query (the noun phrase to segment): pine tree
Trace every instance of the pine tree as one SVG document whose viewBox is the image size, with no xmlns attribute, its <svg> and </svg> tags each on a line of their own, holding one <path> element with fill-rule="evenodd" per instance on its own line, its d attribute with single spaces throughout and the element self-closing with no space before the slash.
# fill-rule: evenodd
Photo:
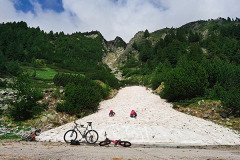
<svg viewBox="0 0 240 160">
<path fill-rule="evenodd" d="M 148 30 L 146 29 L 144 33 L 144 37 L 147 38 L 151 35 L 150 34 Z"/>
</svg>

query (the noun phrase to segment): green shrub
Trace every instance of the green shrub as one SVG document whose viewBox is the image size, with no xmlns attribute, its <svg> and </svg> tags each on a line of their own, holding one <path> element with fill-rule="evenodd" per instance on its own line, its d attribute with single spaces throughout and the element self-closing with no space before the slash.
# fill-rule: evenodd
<svg viewBox="0 0 240 160">
<path fill-rule="evenodd" d="M 154 90 L 158 88 L 161 84 L 161 83 L 165 81 L 166 78 L 165 78 L 168 72 L 172 71 L 170 70 L 172 69 L 170 64 L 168 60 L 164 60 L 166 61 L 164 63 L 160 63 L 156 68 L 151 80 L 151 86 L 153 90 L 154 88 Z"/>
<path fill-rule="evenodd" d="M 219 83 L 216 83 L 213 88 L 211 88 L 207 89 L 205 93 L 205 97 L 209 99 L 221 99 L 222 95 L 224 94 L 225 90 Z"/>
<path fill-rule="evenodd" d="M 34 70 L 32 74 L 32 77 L 36 77 L 36 70 Z"/>
<path fill-rule="evenodd" d="M 230 115 L 240 116 L 240 103 L 238 102 L 240 98 L 240 93 L 239 88 L 240 84 L 240 80 L 239 76 L 240 72 L 240 67 L 230 63 L 226 62 L 223 61 L 218 58 L 216 58 L 211 61 L 210 60 L 206 60 L 203 62 L 209 76 L 208 80 L 210 85 L 208 89 L 206 91 L 205 95 L 207 98 L 216 99 L 220 99 L 222 102 L 225 109 L 229 114 Z"/>
<path fill-rule="evenodd" d="M 40 113 L 46 105 L 35 104 L 37 103 L 33 100 L 29 100 L 29 99 L 27 100 L 23 99 L 20 101 L 13 104 L 15 105 L 11 108 L 10 109 L 10 113 L 14 120 L 19 121 L 26 120 L 31 118 Z"/>
<path fill-rule="evenodd" d="M 78 74 L 69 74 L 59 73 L 55 75 L 53 79 L 54 84 L 57 86 L 64 86 L 64 88 L 67 84 L 72 83 L 76 84 L 83 83 L 81 82 L 85 79 L 83 77 L 85 76 Z"/>
<path fill-rule="evenodd" d="M 99 80 L 103 82 L 113 88 L 118 89 L 120 86 L 119 81 L 113 74 L 108 72 L 104 70 L 99 70 L 101 71 L 97 71 L 93 73 L 90 73 L 86 74 L 87 77 L 93 80 Z"/>
<path fill-rule="evenodd" d="M 3 111 L 0 107 L 0 116 L 3 114 L 4 110 Z"/>
<path fill-rule="evenodd" d="M 14 120 L 19 121 L 26 120 L 31 118 L 40 113 L 46 106 L 45 104 L 39 105 L 41 104 L 37 104 L 37 101 L 43 98 L 43 94 L 38 90 L 32 87 L 32 84 L 30 80 L 28 75 L 20 75 L 15 81 L 13 85 L 13 88 L 17 90 L 18 90 L 17 99 L 16 97 L 16 102 L 13 103 L 13 107 L 11 108 L 10 109 L 10 114 Z"/>
<path fill-rule="evenodd" d="M 2 53 L 0 49 L 0 74 L 2 75 L 6 74 L 7 69 L 6 68 L 6 59 L 4 55 Z"/>
<path fill-rule="evenodd" d="M 57 89 L 52 95 L 52 97 L 56 99 L 60 97 L 61 95 L 59 88 L 57 88 Z"/>
<path fill-rule="evenodd" d="M 221 97 L 222 102 L 225 109 L 230 115 L 233 115 L 237 117 L 240 117 L 240 100 L 239 102 L 240 98 L 240 88 L 239 88 L 235 87 L 237 88 L 232 88 L 227 91 L 224 92 Z"/>
<path fill-rule="evenodd" d="M 71 115 L 75 114 L 76 115 L 80 114 L 83 112 L 89 111 L 93 112 L 97 110 L 98 105 L 102 98 L 106 95 L 108 95 L 109 90 L 108 86 L 104 89 L 96 82 L 89 79 L 85 77 L 79 77 L 78 84 L 72 83 L 68 84 L 65 88 L 65 102 L 62 104 L 58 104 L 56 109 L 60 112 L 65 112 Z"/>
<path fill-rule="evenodd" d="M 141 81 L 142 85 L 145 85 L 146 86 L 151 84 L 151 76 L 153 75 L 144 75 L 146 76 L 142 76 L 142 80 Z"/>
<path fill-rule="evenodd" d="M 56 107 L 56 111 L 61 112 L 65 112 L 66 111 L 65 107 L 65 103 L 57 103 Z"/>
<path fill-rule="evenodd" d="M 7 86 L 7 82 L 6 81 L 2 81 L 0 78 L 0 89 L 1 87 L 4 88 Z"/>
<path fill-rule="evenodd" d="M 66 86 L 65 93 L 65 99 L 66 99 L 65 103 L 62 104 L 58 104 L 57 109 L 57 111 L 65 112 L 71 115 L 80 113 L 81 112 L 85 110 L 89 110 L 96 111 L 97 109 L 98 104 L 100 101 L 102 97 L 100 92 L 93 87 L 91 86 L 82 86 L 81 84 L 77 85 L 76 85 L 72 83 Z"/>
<path fill-rule="evenodd" d="M 7 72 L 15 76 L 16 76 L 22 73 L 22 71 L 18 63 L 18 62 L 11 61 L 6 64 Z"/>
<path fill-rule="evenodd" d="M 57 104 L 56 110 L 59 112 L 65 112 L 71 115 L 73 115 L 79 113 L 82 107 L 79 105 L 74 105 L 68 101 L 65 101 L 67 102 L 60 104 L 62 103 Z"/>
<path fill-rule="evenodd" d="M 205 90 L 208 85 L 208 81 L 207 80 L 208 76 L 206 72 L 202 67 L 197 65 L 193 63 L 192 64 L 188 63 L 186 67 L 180 67 L 176 68 L 171 71 L 166 75 L 166 79 L 164 83 L 164 87 L 162 92 L 160 93 L 161 97 L 166 99 L 170 101 L 174 101 L 187 99 L 191 99 L 198 96 L 202 96 L 204 94 Z"/>
<path fill-rule="evenodd" d="M 108 97 L 111 90 L 111 87 L 109 85 L 105 85 L 103 86 L 102 87 L 102 94 L 103 98 L 104 98 Z"/>
<path fill-rule="evenodd" d="M 151 86 L 153 90 L 157 89 L 161 83 L 162 82 L 163 82 L 161 74 L 155 74 L 152 78 L 151 82 Z"/>
<path fill-rule="evenodd" d="M 122 80 L 122 84 L 123 86 L 130 85 L 139 85 L 139 80 L 133 77 L 133 79 L 131 76 L 131 78 L 124 80 Z"/>
</svg>

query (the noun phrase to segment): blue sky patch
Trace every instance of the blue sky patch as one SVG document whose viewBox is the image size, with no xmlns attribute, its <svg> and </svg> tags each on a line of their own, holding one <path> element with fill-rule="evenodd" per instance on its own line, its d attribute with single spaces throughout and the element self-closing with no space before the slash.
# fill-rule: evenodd
<svg viewBox="0 0 240 160">
<path fill-rule="evenodd" d="M 25 13 L 30 12 L 28 11 L 33 12 L 34 12 L 33 6 L 30 2 L 29 0 L 13 0 L 14 4 L 14 6 L 16 9 L 17 10 L 23 11 Z"/>
<path fill-rule="evenodd" d="M 33 4 L 36 3 L 40 4 L 41 8 L 44 10 L 52 10 L 59 13 L 64 11 L 63 4 L 62 5 L 62 0 L 13 0 L 14 4 L 14 8 L 15 6 L 16 10 L 23 11 L 25 13 L 30 12 L 28 11 L 35 13 Z"/>
</svg>

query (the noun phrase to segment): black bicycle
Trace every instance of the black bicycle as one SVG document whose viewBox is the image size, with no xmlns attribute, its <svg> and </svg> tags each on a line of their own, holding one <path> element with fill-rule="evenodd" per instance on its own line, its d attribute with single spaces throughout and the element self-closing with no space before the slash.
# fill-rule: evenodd
<svg viewBox="0 0 240 160">
<path fill-rule="evenodd" d="M 64 140 L 66 143 L 70 143 L 72 139 L 73 140 L 76 140 L 78 136 L 77 131 L 78 131 L 81 136 L 82 136 L 80 140 L 78 141 L 80 141 L 85 138 L 86 142 L 90 144 L 92 144 L 96 143 L 99 137 L 97 131 L 93 130 L 92 127 L 92 122 L 86 122 L 89 124 L 85 127 L 83 126 L 85 125 L 80 125 L 81 128 L 85 128 L 85 130 L 84 129 L 83 133 L 79 130 L 78 125 L 80 124 L 77 124 L 74 120 L 75 125 L 73 129 L 72 130 L 68 130 L 64 135 Z M 88 129 L 91 128 L 90 130 Z"/>
</svg>

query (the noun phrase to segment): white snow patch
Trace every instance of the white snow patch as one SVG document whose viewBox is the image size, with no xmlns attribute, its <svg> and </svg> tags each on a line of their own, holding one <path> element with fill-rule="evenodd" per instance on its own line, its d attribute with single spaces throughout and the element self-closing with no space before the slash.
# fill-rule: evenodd
<svg viewBox="0 0 240 160">
<path fill-rule="evenodd" d="M 99 141 L 104 140 L 104 133 L 107 132 L 108 138 L 126 140 L 133 143 L 150 144 L 167 144 L 190 145 L 240 145 L 240 135 L 229 129 L 211 122 L 179 112 L 173 109 L 171 104 L 162 99 L 157 95 L 153 94 L 151 90 L 145 88 L 140 86 L 134 86 L 130 87 L 126 87 L 120 90 L 114 99 L 106 100 L 100 103 L 100 108 L 98 112 L 78 120 L 77 123 L 86 125 L 86 122 L 93 122 L 93 129 L 97 131 L 99 135 Z M 62 126 L 43 132 L 37 139 L 41 141 L 63 142 L 63 136 L 65 132 L 73 127 L 74 123 L 69 123 Z M 129 117 L 130 113 L 134 109 L 138 115 L 136 119 Z M 114 117 L 109 117 L 108 114 L 111 109 L 116 113 Z"/>
</svg>

